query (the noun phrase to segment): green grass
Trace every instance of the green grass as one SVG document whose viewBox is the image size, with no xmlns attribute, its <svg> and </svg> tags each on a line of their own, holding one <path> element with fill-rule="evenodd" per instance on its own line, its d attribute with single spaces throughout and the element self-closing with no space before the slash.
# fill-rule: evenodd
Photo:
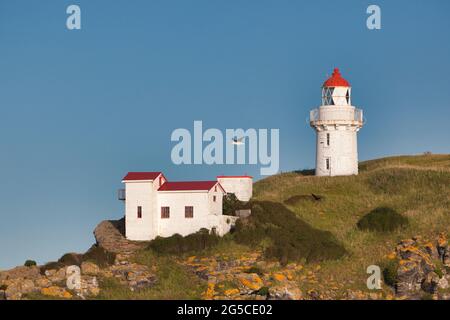
<svg viewBox="0 0 450 320">
<path fill-rule="evenodd" d="M 395 157 L 373 160 L 361 163 L 359 176 L 331 177 L 316 177 L 303 172 L 286 173 L 266 178 L 254 184 L 254 200 L 271 201 L 286 204 L 286 200 L 307 198 L 313 193 L 324 197 L 319 201 L 287 201 L 287 205 L 297 216 L 317 229 L 331 232 L 344 246 L 349 252 L 349 256 L 333 261 L 322 263 L 322 274 L 355 288 L 364 289 L 367 276 L 365 272 L 367 266 L 382 261 L 384 256 L 392 251 L 399 240 L 421 234 L 425 238 L 435 239 L 438 233 L 447 232 L 450 219 L 448 209 L 450 205 L 450 155 L 424 155 Z M 396 230 L 388 234 L 379 234 L 357 229 L 357 222 L 365 215 L 377 207 L 390 207 L 409 219 L 409 227 Z"/>
<path fill-rule="evenodd" d="M 139 253 L 136 257 L 136 262 L 146 265 L 156 272 L 157 282 L 153 287 L 140 290 L 136 292 L 132 292 L 129 288 L 122 285 L 115 279 L 109 278 L 100 280 L 101 292 L 97 298 L 103 300 L 167 300 L 186 299 L 191 300 L 200 299 L 202 293 L 206 288 L 206 282 L 201 280 L 176 262 L 175 258 L 168 256 L 163 256 L 157 255 L 148 249 Z"/>
</svg>

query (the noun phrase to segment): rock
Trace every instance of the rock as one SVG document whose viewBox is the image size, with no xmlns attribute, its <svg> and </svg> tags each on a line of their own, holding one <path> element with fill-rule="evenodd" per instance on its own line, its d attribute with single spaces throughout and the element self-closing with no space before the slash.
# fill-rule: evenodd
<svg viewBox="0 0 450 320">
<path fill-rule="evenodd" d="M 44 288 L 45 287 L 49 287 L 53 284 L 52 283 L 47 277 L 42 277 L 38 279 L 35 282 L 36 287 Z"/>
<path fill-rule="evenodd" d="M 280 273 L 275 273 L 274 275 L 273 273 L 273 278 L 277 281 L 282 282 L 286 280 L 286 276 Z"/>
<path fill-rule="evenodd" d="M 448 289 L 449 287 L 449 283 L 447 279 L 445 278 L 447 277 L 441 277 L 443 278 L 439 279 L 438 286 L 440 289 Z"/>
<path fill-rule="evenodd" d="M 96 227 L 94 231 L 94 235 L 98 245 L 102 247 L 108 251 L 116 253 L 125 252 L 133 252 L 137 250 L 142 249 L 146 244 L 127 240 L 124 235 L 124 228 L 125 226 L 124 219 L 116 221 L 103 221 Z"/>
<path fill-rule="evenodd" d="M 5 291 L 5 296 L 7 300 L 20 300 L 24 294 L 27 294 L 32 292 L 35 291 L 35 286 L 33 281 L 28 279 L 18 278 L 17 279 L 11 280 L 8 282 L 8 286 L 6 290 Z"/>
<path fill-rule="evenodd" d="M 87 275 L 98 275 L 100 271 L 100 268 L 95 264 L 91 262 L 83 262 L 81 265 L 81 273 Z"/>
<path fill-rule="evenodd" d="M 249 274 L 242 273 L 237 275 L 238 282 L 242 283 L 240 284 L 246 288 L 253 290 L 259 290 L 262 286 L 263 288 L 263 283 L 262 279 L 255 273 Z"/>
<path fill-rule="evenodd" d="M 434 272 L 429 272 L 426 276 L 424 281 L 422 284 L 422 288 L 425 292 L 435 295 L 433 294 L 437 294 L 439 281 L 440 281 L 439 276 Z"/>
<path fill-rule="evenodd" d="M 450 245 L 447 245 L 445 249 L 444 250 L 442 258 L 443 263 L 446 267 L 450 267 Z"/>
<path fill-rule="evenodd" d="M 39 277 L 40 277 L 40 271 L 39 267 L 35 266 L 29 267 L 22 266 L 6 271 L 4 271 L 0 272 L 0 282 L 4 281 L 4 280 L 20 278 L 33 280 Z"/>
<path fill-rule="evenodd" d="M 234 289 L 229 289 L 224 291 L 224 295 L 228 297 L 238 295 L 240 293 L 239 289 L 233 288 Z"/>
<path fill-rule="evenodd" d="M 41 289 L 41 294 L 47 296 L 59 298 L 69 299 L 72 298 L 72 294 L 63 288 L 56 286 L 52 286 L 50 287 Z"/>
<path fill-rule="evenodd" d="M 417 283 L 420 283 L 419 270 L 419 264 L 415 261 L 401 260 L 400 265 L 397 271 L 397 276 L 396 293 L 400 296 L 407 296 L 416 291 L 417 289 Z"/>
<path fill-rule="evenodd" d="M 44 273 L 47 277 L 53 284 L 60 283 L 64 282 L 66 279 L 66 269 L 65 267 L 58 270 L 48 270 Z"/>
<path fill-rule="evenodd" d="M 289 285 L 285 286 L 277 286 L 270 288 L 269 289 L 268 299 L 271 300 L 300 300 L 302 297 L 302 293 L 300 289 L 296 286 L 294 285 Z"/>
<path fill-rule="evenodd" d="M 97 296 L 100 292 L 100 290 L 98 282 L 97 277 L 93 276 L 82 276 L 81 279 L 81 288 L 80 292 L 83 297 L 93 297 Z"/>
</svg>

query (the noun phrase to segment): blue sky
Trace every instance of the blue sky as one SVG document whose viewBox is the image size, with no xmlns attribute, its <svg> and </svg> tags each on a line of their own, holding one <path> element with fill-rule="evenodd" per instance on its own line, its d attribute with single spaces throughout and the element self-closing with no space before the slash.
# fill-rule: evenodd
<svg viewBox="0 0 450 320">
<path fill-rule="evenodd" d="M 157 1 L 55 0 L 39 1 L 1 0 L 0 5 L 0 196 L 0 268 L 8 268 L 33 258 L 41 263 L 56 259 L 67 251 L 83 252 L 94 242 L 92 231 L 100 220 L 119 218 L 123 215 L 122 203 L 115 199 L 123 175 L 128 171 L 162 170 L 170 180 L 210 179 L 219 174 L 251 174 L 258 178 L 259 166 L 174 166 L 171 161 L 171 132 L 178 127 L 192 129 L 194 120 L 202 120 L 205 128 L 280 128 L 280 169 L 284 171 L 313 167 L 315 154 L 314 131 L 305 123 L 309 110 L 320 105 L 320 86 L 334 67 L 339 67 L 343 75 L 353 85 L 353 103 L 364 110 L 368 122 L 358 135 L 360 160 L 396 154 L 414 154 L 426 151 L 449 154 L 450 82 L 449 1 L 343 1 L 231 0 Z M 82 31 L 66 30 L 66 7 L 77 3 L 82 9 Z M 382 30 L 370 31 L 366 26 L 368 4 L 378 4 L 382 11 Z"/>
</svg>

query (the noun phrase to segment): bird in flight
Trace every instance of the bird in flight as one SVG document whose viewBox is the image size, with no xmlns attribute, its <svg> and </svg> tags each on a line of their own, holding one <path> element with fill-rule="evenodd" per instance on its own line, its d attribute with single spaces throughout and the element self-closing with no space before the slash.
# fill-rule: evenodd
<svg viewBox="0 0 450 320">
<path fill-rule="evenodd" d="M 243 145 L 244 143 L 244 137 L 239 138 L 239 139 L 236 137 L 235 136 L 232 140 L 232 144 L 235 145 Z"/>
</svg>

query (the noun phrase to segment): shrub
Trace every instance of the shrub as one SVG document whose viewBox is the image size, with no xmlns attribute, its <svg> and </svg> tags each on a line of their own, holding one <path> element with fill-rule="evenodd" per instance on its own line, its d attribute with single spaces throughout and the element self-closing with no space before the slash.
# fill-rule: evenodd
<svg viewBox="0 0 450 320">
<path fill-rule="evenodd" d="M 233 216 L 235 215 L 235 211 L 241 209 L 244 205 L 244 203 L 237 199 L 237 198 L 234 193 L 229 193 L 223 197 L 223 214 L 227 215 L 231 215 Z"/>
<path fill-rule="evenodd" d="M 24 264 L 24 266 L 29 267 L 35 266 L 37 265 L 36 261 L 32 260 L 26 260 Z"/>
<path fill-rule="evenodd" d="M 116 258 L 116 254 L 112 252 L 110 252 L 106 250 L 102 247 L 97 245 L 93 245 L 86 253 L 82 255 L 81 259 L 83 260 L 81 261 L 89 261 L 94 263 L 100 267 L 106 267 L 110 265 L 114 264 L 115 258 Z"/>
<path fill-rule="evenodd" d="M 269 293 L 269 288 L 267 287 L 261 287 L 256 293 L 257 295 L 262 296 L 267 296 Z"/>
<path fill-rule="evenodd" d="M 391 208 L 385 207 L 380 207 L 373 210 L 364 216 L 358 221 L 357 226 L 361 230 L 365 230 L 381 232 L 390 232 L 402 227 L 408 226 L 408 219 L 401 215 Z"/>
<path fill-rule="evenodd" d="M 74 265 L 80 266 L 82 262 L 82 255 L 74 253 L 68 253 L 64 255 L 57 261 L 67 266 Z"/>
<path fill-rule="evenodd" d="M 244 273 L 254 273 L 260 275 L 258 276 L 263 276 L 264 273 L 262 269 L 257 266 L 253 266 L 248 269 L 244 271 L 246 272 Z"/>
<path fill-rule="evenodd" d="M 383 269 L 383 274 L 384 282 L 388 285 L 392 287 L 395 287 L 397 279 L 397 272 L 399 265 L 398 260 L 390 260 L 390 261 L 386 263 Z"/>
<path fill-rule="evenodd" d="M 8 287 L 7 285 L 0 285 L 0 291 L 6 291 Z"/>
<path fill-rule="evenodd" d="M 181 254 L 191 252 L 199 252 L 213 247 L 217 245 L 220 239 L 218 235 L 211 233 L 206 229 L 202 229 L 198 232 L 184 237 L 178 234 L 166 238 L 158 237 L 150 242 L 148 248 L 160 254 Z"/>
<path fill-rule="evenodd" d="M 252 215 L 247 218 L 238 220 L 235 227 L 234 239 L 239 243 L 254 246 L 260 246 L 264 243 L 268 244 L 265 253 L 266 257 L 277 259 L 284 265 L 291 261 L 298 261 L 304 259 L 308 262 L 316 262 L 331 259 L 336 259 L 341 257 L 346 254 L 346 251 L 330 232 L 322 231 L 314 228 L 299 218 L 291 211 L 281 204 L 267 201 L 257 201 L 247 204 L 252 210 Z"/>
<path fill-rule="evenodd" d="M 65 265 L 59 262 L 50 262 L 48 263 L 47 263 L 41 267 L 40 268 L 40 272 L 43 276 L 45 273 L 45 271 L 50 270 L 56 270 L 64 267 Z"/>
</svg>

